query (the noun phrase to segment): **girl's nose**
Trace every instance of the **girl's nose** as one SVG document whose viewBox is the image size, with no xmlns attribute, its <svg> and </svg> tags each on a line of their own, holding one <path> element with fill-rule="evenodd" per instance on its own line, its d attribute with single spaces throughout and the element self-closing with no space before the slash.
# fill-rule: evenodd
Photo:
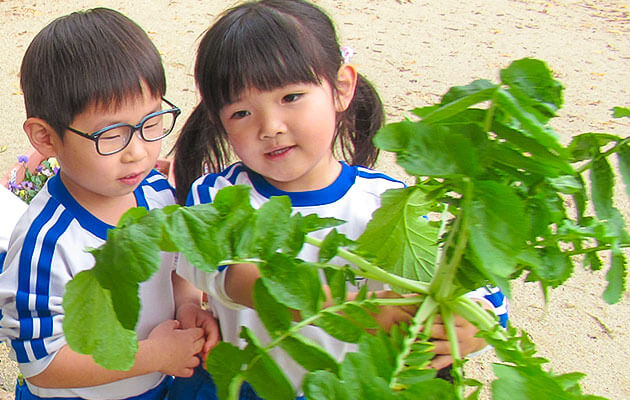
<svg viewBox="0 0 630 400">
<path fill-rule="evenodd" d="M 262 140 L 267 139 L 271 139 L 279 134 L 286 133 L 287 131 L 286 125 L 282 117 L 281 113 L 269 111 L 261 115 L 260 130 L 259 138 Z"/>
</svg>

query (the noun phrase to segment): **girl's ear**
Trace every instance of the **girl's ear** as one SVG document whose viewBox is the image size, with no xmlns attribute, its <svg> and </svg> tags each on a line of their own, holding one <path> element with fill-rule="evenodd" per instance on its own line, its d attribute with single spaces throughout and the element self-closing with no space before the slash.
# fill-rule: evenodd
<svg viewBox="0 0 630 400">
<path fill-rule="evenodd" d="M 335 108 L 337 112 L 342 112 L 346 110 L 350 104 L 354 96 L 358 77 L 356 69 L 351 64 L 342 64 L 338 71 L 336 85 Z"/>
<path fill-rule="evenodd" d="M 57 147 L 61 144 L 61 140 L 56 132 L 47 122 L 40 118 L 30 117 L 23 123 L 23 128 L 28 137 L 31 144 L 40 154 L 47 158 L 57 156 Z"/>
</svg>

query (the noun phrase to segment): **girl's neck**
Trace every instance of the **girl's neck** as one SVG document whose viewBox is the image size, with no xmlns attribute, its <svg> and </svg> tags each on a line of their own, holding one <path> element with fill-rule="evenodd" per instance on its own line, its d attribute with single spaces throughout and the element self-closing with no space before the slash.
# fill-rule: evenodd
<svg viewBox="0 0 630 400">
<path fill-rule="evenodd" d="M 332 156 L 330 158 L 324 161 L 324 160 L 297 180 L 290 181 L 286 182 L 273 180 L 263 174 L 259 174 L 270 184 L 281 191 L 288 192 L 302 192 L 318 190 L 325 188 L 332 184 L 337 179 L 341 172 L 342 168 L 341 163 Z"/>
</svg>

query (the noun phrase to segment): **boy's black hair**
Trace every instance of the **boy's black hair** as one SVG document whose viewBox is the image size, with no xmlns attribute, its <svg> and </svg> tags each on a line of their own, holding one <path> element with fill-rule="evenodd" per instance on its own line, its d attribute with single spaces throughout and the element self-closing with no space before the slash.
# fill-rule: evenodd
<svg viewBox="0 0 630 400">
<path fill-rule="evenodd" d="M 324 80 L 334 87 L 339 69 L 343 62 L 334 26 L 330 18 L 318 7 L 308 2 L 297 0 L 264 0 L 242 4 L 224 12 L 220 18 L 204 35 L 199 46 L 195 68 L 195 78 L 202 100 L 186 122 L 175 144 L 175 168 L 178 201 L 183 205 L 193 180 L 202 174 L 203 165 L 207 163 L 213 171 L 220 171 L 230 161 L 226 133 L 220 121 L 219 114 L 222 107 L 235 101 L 244 90 L 250 87 L 262 90 L 271 90 L 288 84 L 305 82 L 319 84 Z M 375 162 L 378 152 L 372 143 L 372 136 L 382 126 L 384 119 L 383 107 L 379 97 L 369 82 L 359 75 L 355 96 L 347 111 L 338 116 L 338 126 L 336 134 L 345 159 L 352 164 L 371 165 Z"/>
<path fill-rule="evenodd" d="M 27 117 L 43 118 L 63 139 L 63 134 L 74 118 L 92 104 L 106 107 L 118 105 L 131 95 L 139 94 L 148 89 L 153 97 L 161 97 L 167 89 L 164 70 L 159 53 L 143 29 L 127 17 L 116 11 L 104 8 L 95 8 L 90 10 L 76 12 L 56 19 L 37 34 L 30 44 L 23 58 L 20 73 Z"/>
</svg>

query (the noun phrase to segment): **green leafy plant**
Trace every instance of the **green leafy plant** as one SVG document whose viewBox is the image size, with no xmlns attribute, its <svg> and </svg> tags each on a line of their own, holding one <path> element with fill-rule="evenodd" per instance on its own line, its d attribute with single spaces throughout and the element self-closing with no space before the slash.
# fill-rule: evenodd
<svg viewBox="0 0 630 400">
<path fill-rule="evenodd" d="M 91 250 L 96 260 L 95 268 L 78 274 L 66 287 L 64 329 L 71 348 L 90 355 L 107 368 L 124 369 L 132 366 L 137 345 L 134 329 L 139 311 L 138 285 L 159 268 L 159 251 L 179 251 L 200 269 L 211 272 L 218 266 L 244 262 L 258 263 L 262 277 L 253 290 L 256 309 L 273 341 L 264 345 L 244 326 L 240 334 L 248 343 L 244 350 L 223 342 L 211 351 L 207 364 L 222 398 L 236 399 L 241 381 L 249 381 L 261 396 L 268 399 L 292 399 L 295 395 L 289 381 L 267 353 L 279 345 L 308 371 L 302 386 L 308 399 L 413 399 L 418 398 L 463 399 L 468 385 L 474 387 L 468 397 L 477 399 L 480 383 L 464 377 L 453 321 L 454 313 L 464 317 L 480 328 L 480 334 L 493 346 L 502 362 L 494 365 L 493 398 L 498 399 L 596 399 L 580 392 L 581 373 L 557 375 L 547 370 L 527 334 L 513 327 L 501 328 L 495 318 L 463 294 L 486 284 L 498 285 L 509 296 L 510 281 L 525 274 L 528 281 L 538 281 L 545 292 L 564 283 L 577 263 L 593 270 L 604 268 L 600 253 L 610 253 L 604 301 L 617 303 L 625 290 L 626 260 L 622 249 L 630 245 L 624 221 L 613 201 L 614 174 L 608 159 L 615 154 L 626 190 L 630 191 L 630 153 L 627 139 L 608 134 L 586 133 L 575 137 L 564 147 L 548 123 L 562 104 L 562 88 L 542 61 L 522 58 L 501 71 L 499 84 L 484 80 L 449 89 L 439 104 L 414 110 L 414 118 L 384 126 L 374 141 L 381 149 L 395 153 L 399 164 L 417 180 L 413 186 L 386 192 L 364 234 L 353 242 L 333 229 L 322 242 L 308 233 L 337 225 L 341 221 L 292 214 L 288 198 L 273 198 L 256 211 L 250 206 L 247 188 L 236 186 L 221 190 L 212 204 L 189 207 L 170 206 L 160 210 L 133 209 L 124 216 L 103 247 Z M 443 317 L 452 348 L 454 385 L 438 379 L 427 366 L 432 356 L 429 328 L 438 313 Z M 313 323 L 340 340 L 358 343 L 358 351 L 346 355 L 342 363 L 299 334 L 300 327 Z M 361 276 L 419 296 L 378 300 L 362 290 L 354 301 L 346 301 L 346 277 Z M 418 311 L 409 324 L 396 327 L 388 334 L 377 330 L 371 314 L 380 305 L 418 305 Z M 318 262 L 308 263 L 295 258 L 305 242 L 320 248 Z M 323 270 L 336 304 L 323 309 L 319 270 Z M 299 310 L 303 321 L 293 324 L 290 309 Z M 630 109 L 615 108 L 614 117 L 628 116 Z M 347 264 L 330 264 L 332 256 L 341 257 Z M 594 215 L 588 212 L 589 203 L 594 206 Z"/>
</svg>

